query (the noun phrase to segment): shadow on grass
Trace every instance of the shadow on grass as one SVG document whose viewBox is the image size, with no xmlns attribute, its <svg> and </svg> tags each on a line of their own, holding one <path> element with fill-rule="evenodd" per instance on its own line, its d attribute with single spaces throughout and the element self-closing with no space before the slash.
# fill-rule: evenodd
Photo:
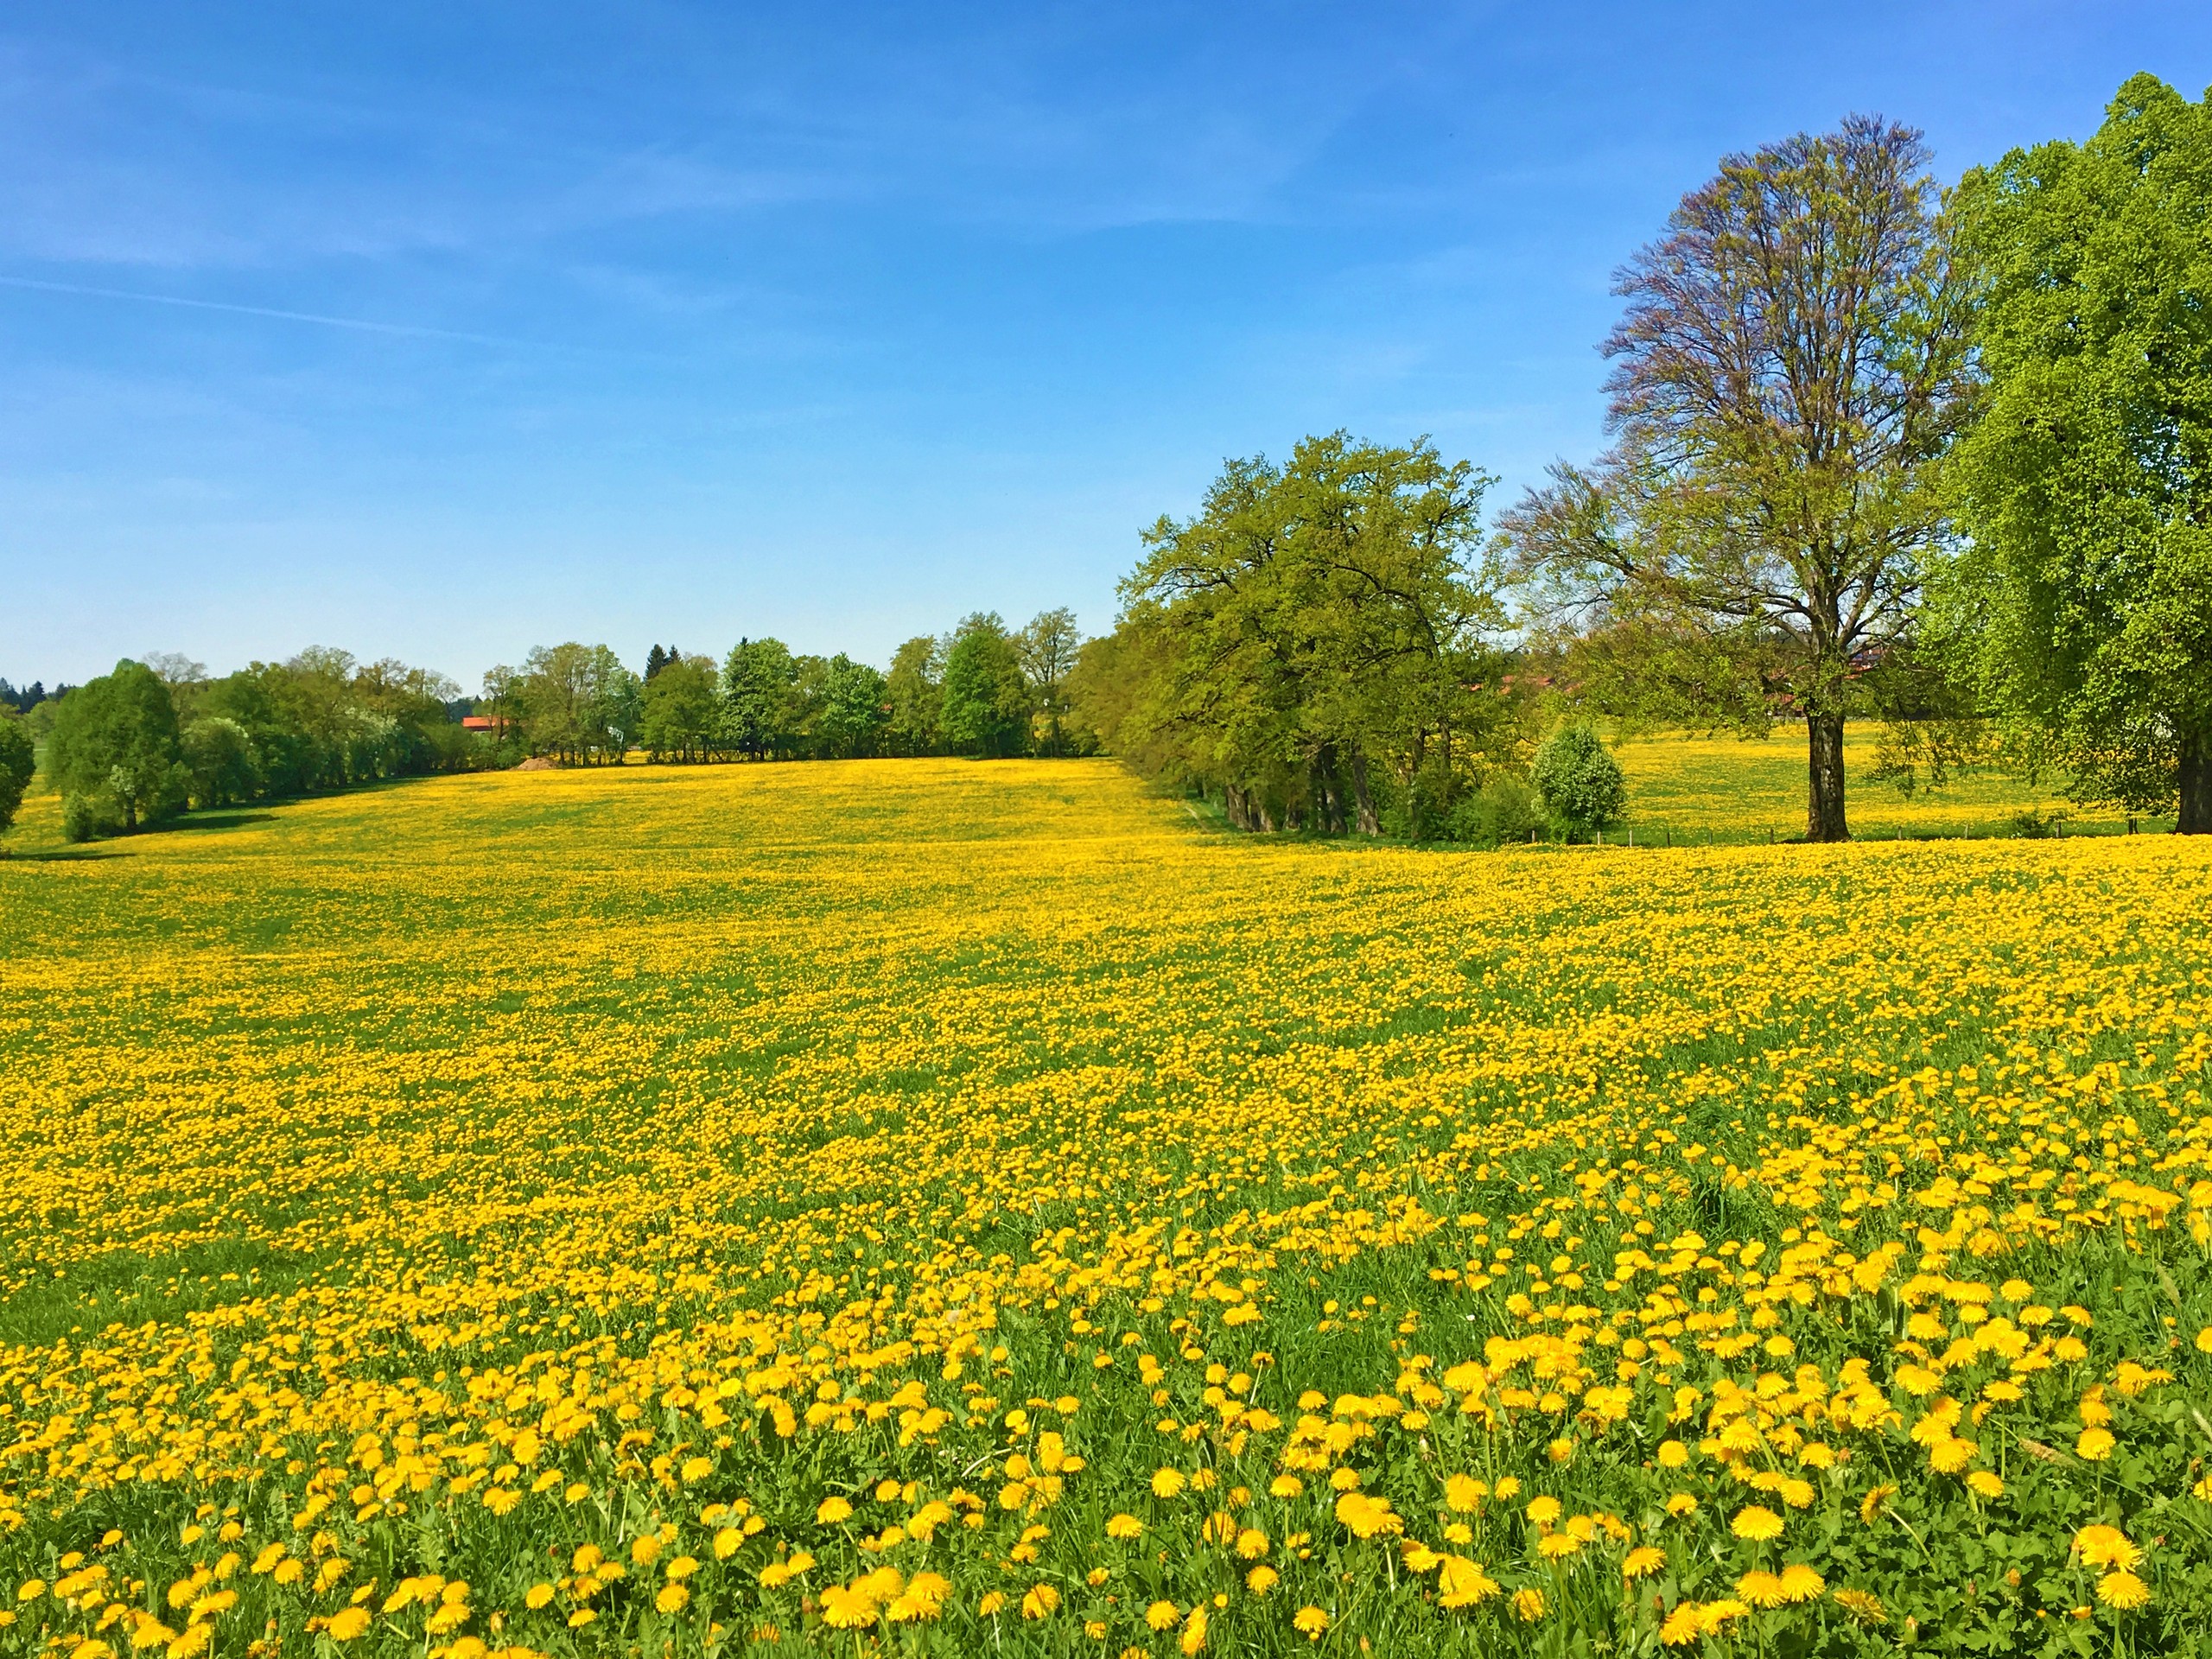
<svg viewBox="0 0 2212 1659">
<path fill-rule="evenodd" d="M 33 852 L 12 852 L 0 849 L 0 861 L 30 863 L 86 861 L 130 857 L 131 854 L 126 849 L 96 849 L 74 848 Z"/>
<path fill-rule="evenodd" d="M 191 814 L 157 827 L 162 833 L 169 833 L 231 829 L 243 825 L 276 821 L 277 814 L 265 811 L 234 811 Z"/>
</svg>

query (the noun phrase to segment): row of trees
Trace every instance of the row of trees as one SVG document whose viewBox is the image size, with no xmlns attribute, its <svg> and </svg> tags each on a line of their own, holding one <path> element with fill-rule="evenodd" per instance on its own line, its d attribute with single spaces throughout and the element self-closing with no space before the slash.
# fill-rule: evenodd
<svg viewBox="0 0 2212 1659">
<path fill-rule="evenodd" d="M 35 705 L 24 721 L 7 721 L 5 746 L 29 753 L 35 735 L 45 741 L 47 772 L 62 798 L 65 833 L 74 841 L 158 823 L 191 808 L 222 806 L 406 775 L 466 769 L 493 763 L 493 748 L 455 723 L 450 707 L 458 690 L 442 677 L 391 660 L 362 664 L 343 652 L 315 647 L 283 663 L 258 663 L 216 679 L 200 664 L 173 656 L 120 662 L 113 671 Z"/>
<path fill-rule="evenodd" d="M 900 646 L 887 673 L 842 656 L 797 655 L 776 639 L 742 640 L 720 662 L 655 645 L 639 677 L 605 646 L 570 643 L 533 650 L 519 668 L 500 666 L 486 674 L 481 698 L 467 699 L 444 677 L 389 660 L 364 664 L 325 647 L 213 678 L 201 664 L 172 655 L 119 663 L 114 671 L 54 697 L 8 692 L 0 717 L 0 830 L 13 822 L 43 742 L 48 775 L 62 797 L 65 833 L 77 840 L 162 822 L 185 810 L 339 788 L 378 779 L 512 765 L 535 755 L 575 766 L 612 763 L 640 748 L 653 760 L 849 758 L 881 754 L 1058 755 L 1092 752 L 1096 736 L 1071 718 L 1067 685 L 1082 642 L 1071 613 L 1060 608 L 1010 631 L 995 613 L 972 614 L 944 638 L 920 637 Z"/>
<path fill-rule="evenodd" d="M 1014 631 L 995 613 L 973 613 L 944 637 L 919 636 L 899 645 L 887 672 L 847 657 L 796 653 L 777 639 L 742 639 L 721 659 L 654 644 L 641 677 L 626 669 L 607 647 L 569 644 L 534 650 L 520 668 L 498 667 L 487 674 L 477 708 L 499 741 L 523 753 L 551 756 L 570 764 L 607 763 L 637 747 L 658 762 L 951 754 L 990 758 L 1090 753 L 1096 736 L 1071 720 L 1067 685 L 1082 641 L 1071 611 L 1052 609 Z"/>
<path fill-rule="evenodd" d="M 1284 464 L 1230 462 L 1194 518 L 1154 526 L 1113 635 L 1086 650 L 1076 701 L 1118 751 L 1218 793 L 1239 822 L 1376 830 L 1390 814 L 1418 834 L 1525 762 L 1530 732 L 1560 696 L 1620 722 L 1762 730 L 1802 721 L 1808 741 L 1808 838 L 1847 837 L 1843 723 L 1869 715 L 1889 722 L 1884 768 L 1907 788 L 1962 760 L 1994 757 L 2059 773 L 2075 798 L 2177 815 L 2183 831 L 2212 832 L 2212 110 L 2144 75 L 2126 85 L 2093 139 L 2017 151 L 1942 194 L 1918 133 L 1872 118 L 1727 159 L 1618 277 L 1625 315 L 1605 344 L 1613 448 L 1589 464 L 1560 463 L 1484 537 L 1477 521 L 1486 476 L 1420 441 L 1403 448 L 1310 438 Z"/>
</svg>

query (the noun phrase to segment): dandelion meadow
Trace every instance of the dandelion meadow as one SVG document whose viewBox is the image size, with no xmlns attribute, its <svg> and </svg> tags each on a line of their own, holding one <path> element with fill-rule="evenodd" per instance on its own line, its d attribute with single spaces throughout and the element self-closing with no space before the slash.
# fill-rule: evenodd
<svg viewBox="0 0 2212 1659">
<path fill-rule="evenodd" d="M 6 1123 L 0 1151 L 0 1545 L 9 1651 L 102 1655 L 1378 1654 L 2199 1651 L 2212 1607 L 2212 1205 L 2208 849 L 2180 836 L 1451 853 L 1225 836 L 1107 761 L 906 761 L 461 775 L 194 822 L 86 857 L 0 862 Z"/>
</svg>

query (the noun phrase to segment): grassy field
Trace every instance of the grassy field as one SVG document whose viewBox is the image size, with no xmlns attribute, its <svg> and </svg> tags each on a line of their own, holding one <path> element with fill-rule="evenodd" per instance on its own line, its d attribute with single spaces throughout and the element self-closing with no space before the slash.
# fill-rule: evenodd
<svg viewBox="0 0 2212 1659">
<path fill-rule="evenodd" d="M 1802 835 L 1806 819 L 1808 758 L 1802 728 L 1784 727 L 1764 741 L 1665 735 L 1630 741 L 1617 751 L 1630 784 L 1630 826 L 1639 840 L 1746 842 Z M 2064 799 L 2056 780 L 2033 781 L 1993 770 L 1956 774 L 1942 790 L 1920 789 L 1910 798 L 1872 776 L 1880 731 L 1872 725 L 1847 727 L 1845 747 L 1849 819 L 1854 835 L 1867 839 L 2016 835 L 2020 814 L 2063 819 L 2063 833 L 2123 833 L 2126 818 L 2109 808 L 2078 808 Z M 2171 829 L 2171 820 L 2143 823 L 2145 830 Z"/>
<path fill-rule="evenodd" d="M 1459 1654 L 2202 1651 L 2212 1624 L 2212 1180 L 2210 847 L 2167 837 L 1459 853 L 1228 836 L 1103 763 L 880 762 L 465 776 L 204 819 L 64 856 L 35 817 L 0 865 L 0 1645 L 25 1652 L 207 1654 Z"/>
</svg>

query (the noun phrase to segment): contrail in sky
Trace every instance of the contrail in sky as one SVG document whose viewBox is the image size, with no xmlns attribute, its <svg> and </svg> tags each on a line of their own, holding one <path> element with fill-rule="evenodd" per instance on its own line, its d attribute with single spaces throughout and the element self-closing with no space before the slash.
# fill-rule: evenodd
<svg viewBox="0 0 2212 1659">
<path fill-rule="evenodd" d="M 493 346 L 562 350 L 537 342 L 415 325 L 383 322 L 252 305 L 0 275 L 0 286 L 71 296 L 100 298 L 207 310 L 397 336 L 442 340 Z"/>
</svg>

